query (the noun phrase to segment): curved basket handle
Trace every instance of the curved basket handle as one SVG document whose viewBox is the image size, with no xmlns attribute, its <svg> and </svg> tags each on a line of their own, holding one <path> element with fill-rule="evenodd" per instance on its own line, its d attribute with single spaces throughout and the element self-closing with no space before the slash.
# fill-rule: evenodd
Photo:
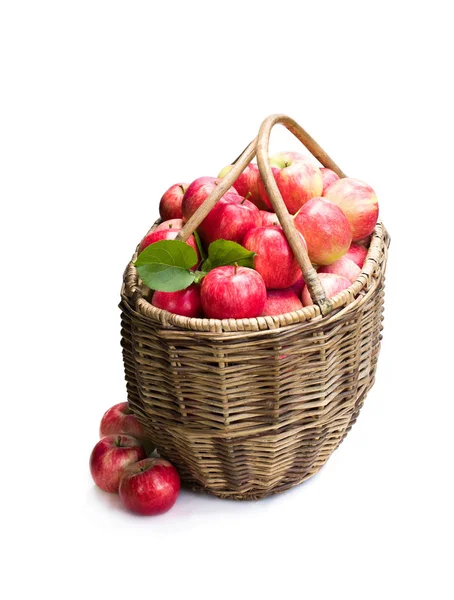
<svg viewBox="0 0 454 600">
<path fill-rule="evenodd" d="M 341 177 L 345 177 L 344 173 L 305 130 L 291 118 L 285 115 L 278 114 L 269 116 L 261 125 L 257 141 L 257 159 L 259 170 L 271 203 L 297 260 L 302 270 L 305 282 L 308 287 L 313 302 L 319 306 L 322 316 L 332 312 L 332 301 L 326 295 L 316 271 L 313 267 L 308 255 L 282 197 L 275 181 L 269 161 L 269 139 L 272 127 L 277 124 L 282 124 L 301 141 L 319 162 L 336 172 Z"/>
<path fill-rule="evenodd" d="M 217 202 L 228 190 L 233 184 L 238 177 L 252 160 L 256 154 L 257 138 L 255 138 L 246 148 L 240 156 L 235 160 L 233 168 L 229 172 L 216 187 L 216 189 L 208 196 L 204 202 L 194 213 L 177 235 L 176 239 L 185 241 L 190 237 L 212 209 Z"/>
</svg>

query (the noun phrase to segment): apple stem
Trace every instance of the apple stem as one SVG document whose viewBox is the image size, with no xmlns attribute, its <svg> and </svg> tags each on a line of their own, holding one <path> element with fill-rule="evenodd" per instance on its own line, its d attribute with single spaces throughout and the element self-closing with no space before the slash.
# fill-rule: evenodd
<svg viewBox="0 0 454 600">
<path fill-rule="evenodd" d="M 117 447 L 121 447 L 121 438 L 119 435 L 115 443 Z"/>
<path fill-rule="evenodd" d="M 241 202 L 242 205 L 251 195 L 252 195 L 250 191 L 249 191 Z"/>
<path fill-rule="evenodd" d="M 235 262 L 234 267 L 234 273 L 236 276 L 238 268 L 238 264 L 239 263 Z"/>
<path fill-rule="evenodd" d="M 173 226 L 173 224 L 169 224 L 168 227 L 170 230 Z"/>
<path fill-rule="evenodd" d="M 179 186 L 182 191 L 183 194 L 185 194 L 185 189 L 183 185 L 181 185 Z"/>
</svg>

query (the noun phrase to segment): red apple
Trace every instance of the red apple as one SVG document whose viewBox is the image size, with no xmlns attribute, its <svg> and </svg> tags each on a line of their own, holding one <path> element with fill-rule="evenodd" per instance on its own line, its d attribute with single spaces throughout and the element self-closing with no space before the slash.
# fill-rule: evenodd
<svg viewBox="0 0 454 600">
<path fill-rule="evenodd" d="M 128 402 L 123 402 L 115 405 L 108 409 L 104 414 L 101 420 L 99 434 L 101 439 L 102 438 L 109 435 L 124 434 L 132 436 L 140 440 L 144 439 L 146 435 L 136 416 L 130 408 Z"/>
<path fill-rule="evenodd" d="M 298 296 L 292 288 L 286 288 L 288 289 L 272 290 L 267 290 L 267 297 L 264 308 L 262 312 L 262 316 L 273 316 L 295 311 L 302 308 L 302 304 Z"/>
<path fill-rule="evenodd" d="M 373 189 L 367 184 L 359 180 L 351 178 L 343 178 L 331 184 L 326 190 L 323 195 L 328 199 L 335 203 L 342 209 L 350 224 L 352 232 L 352 240 L 357 241 L 370 235 L 373 231 L 377 221 L 379 210 L 377 197 Z"/>
<path fill-rule="evenodd" d="M 323 190 L 322 194 L 324 194 L 325 190 L 335 181 L 339 180 L 339 176 L 332 170 L 328 168 L 322 167 L 320 170 L 322 175 L 323 185 Z"/>
<path fill-rule="evenodd" d="M 219 178 L 207 177 L 200 177 L 191 183 L 188 187 L 184 195 L 182 203 L 182 210 L 183 218 L 186 222 L 205 201 L 221 180 Z M 238 194 L 235 188 L 231 187 L 227 193 Z"/>
<path fill-rule="evenodd" d="M 152 244 L 162 240 L 170 240 L 175 239 L 179 231 L 178 229 L 173 228 L 169 229 L 155 230 L 149 233 L 144 237 L 139 246 L 139 253 L 143 251 L 147 247 Z M 189 246 L 193 247 L 199 257 L 197 245 L 195 239 L 193 235 L 191 235 L 186 242 Z"/>
<path fill-rule="evenodd" d="M 347 279 L 338 275 L 330 273 L 320 273 L 319 278 L 327 296 L 329 298 L 334 296 L 351 285 L 351 282 Z M 308 288 L 305 286 L 302 293 L 302 302 L 305 307 L 313 304 Z"/>
<path fill-rule="evenodd" d="M 319 269 L 318 273 L 331 273 L 342 276 L 347 279 L 352 283 L 358 278 L 361 273 L 360 267 L 354 262 L 348 258 L 344 255 L 339 259 L 329 265 L 324 266 Z"/>
<path fill-rule="evenodd" d="M 259 226 L 261 222 L 261 217 L 259 209 L 252 203 L 238 195 L 228 192 L 219 200 L 198 228 L 199 235 L 207 247 L 212 242 L 219 239 L 229 240 L 241 244 L 246 233 L 251 229 Z"/>
<path fill-rule="evenodd" d="M 345 255 L 346 258 L 348 258 L 357 264 L 361 269 L 363 266 L 369 249 L 365 247 L 356 243 L 352 243 L 349 249 Z"/>
<path fill-rule="evenodd" d="M 303 289 L 305 285 L 305 281 L 302 275 L 301 276 L 291 287 L 298 297 L 301 297 L 301 294 Z"/>
<path fill-rule="evenodd" d="M 245 267 L 239 267 L 235 266 L 218 267 L 212 270 L 203 278 L 201 288 L 201 298 L 203 311 L 208 318 L 225 319 L 230 318 L 234 319 L 251 318 L 259 316 L 262 312 L 266 301 L 266 288 L 262 276 L 255 270 Z"/>
<path fill-rule="evenodd" d="M 171 229 L 179 230 L 183 228 L 184 224 L 184 221 L 180 218 L 174 218 L 176 219 L 172 219 L 164 221 L 157 226 L 154 231 L 166 230 Z"/>
<path fill-rule="evenodd" d="M 159 458 L 147 458 L 126 468 L 120 481 L 119 494 L 123 503 L 129 510 L 142 515 L 157 515 L 167 512 L 176 502 L 180 489 L 180 478 L 174 466 L 166 460 Z"/>
<path fill-rule="evenodd" d="M 262 210 L 260 211 L 261 217 L 261 226 L 280 226 L 279 220 L 276 214 L 272 212 Z"/>
<path fill-rule="evenodd" d="M 347 252 L 351 242 L 351 232 L 349 222 L 341 209 L 335 204 L 322 197 L 315 197 L 308 201 L 298 212 L 294 218 L 295 226 L 303 235 L 307 245 L 309 257 L 314 264 L 325 265 L 334 262 Z"/>
<path fill-rule="evenodd" d="M 179 291 L 169 292 L 155 291 L 152 300 L 152 305 L 175 314 L 188 317 L 202 317 L 202 310 L 200 296 L 200 289 L 198 285 L 192 284 L 187 288 Z"/>
<path fill-rule="evenodd" d="M 259 186 L 259 182 L 261 178 L 258 167 L 255 163 L 250 163 L 234 182 L 235 189 L 241 197 L 245 197 L 259 208 L 266 208 L 266 207 L 261 198 Z M 233 167 L 233 165 L 228 165 L 222 169 L 218 176 L 222 180 L 230 171 Z"/>
<path fill-rule="evenodd" d="M 291 214 L 295 214 L 307 201 L 314 197 L 322 195 L 323 185 L 322 175 L 319 168 L 310 162 L 293 157 L 293 153 L 281 153 L 273 156 L 270 161 L 277 186 L 286 205 L 288 210 Z M 267 195 L 263 182 L 260 183 L 261 196 L 266 205 L 271 209 L 271 203 Z"/>
<path fill-rule="evenodd" d="M 266 227 L 258 227 L 250 231 L 245 237 L 243 243 L 245 248 L 256 253 L 254 260 L 254 267 L 262 276 L 268 289 L 281 289 L 290 287 L 298 280 L 301 275 L 301 269 L 294 255 L 281 227 L 273 226 Z"/>
<path fill-rule="evenodd" d="M 161 199 L 159 206 L 159 211 L 160 215 L 163 220 L 182 218 L 182 202 L 184 194 L 188 186 L 186 183 L 178 183 L 170 187 L 164 194 Z"/>
<path fill-rule="evenodd" d="M 97 486 L 107 492 L 117 492 L 121 475 L 125 467 L 146 457 L 146 452 L 138 440 L 130 435 L 118 434 L 104 437 L 97 443 L 92 452 L 90 458 L 90 469 L 93 479 Z"/>
</svg>

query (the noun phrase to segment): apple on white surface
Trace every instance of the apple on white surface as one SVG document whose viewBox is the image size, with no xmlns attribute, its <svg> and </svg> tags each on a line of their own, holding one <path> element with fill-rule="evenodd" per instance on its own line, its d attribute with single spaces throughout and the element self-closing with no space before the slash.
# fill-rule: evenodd
<svg viewBox="0 0 454 600">
<path fill-rule="evenodd" d="M 320 267 L 318 271 L 320 273 L 331 273 L 342 276 L 347 279 L 352 283 L 358 278 L 361 273 L 360 267 L 354 262 L 348 258 L 345 255 L 336 261 L 328 265 Z"/>
<path fill-rule="evenodd" d="M 283 200 L 288 210 L 291 214 L 295 214 L 307 201 L 316 196 L 321 196 L 323 189 L 323 182 L 320 170 L 317 166 L 307 161 L 294 157 L 294 153 L 279 153 L 270 158 L 270 163 L 275 180 Z M 273 208 L 267 194 L 265 187 L 261 180 L 259 184 L 262 199 L 269 208 Z"/>
<path fill-rule="evenodd" d="M 267 296 L 264 308 L 262 312 L 262 316 L 275 316 L 295 311 L 302 308 L 303 306 L 299 297 L 291 287 L 286 289 L 274 290 L 267 290 Z"/>
<path fill-rule="evenodd" d="M 241 244 L 247 232 L 251 229 L 257 227 L 261 224 L 261 217 L 259 209 L 251 202 L 235 193 L 228 192 L 218 201 L 198 228 L 198 232 L 202 240 L 206 246 L 219 239 L 229 240 Z"/>
<path fill-rule="evenodd" d="M 122 475 L 119 486 L 119 496 L 126 508 L 138 514 L 147 516 L 163 514 L 172 508 L 178 497 L 180 489 L 180 480 L 177 470 L 169 461 L 161 458 L 146 458 L 125 468 Z"/>
<path fill-rule="evenodd" d="M 103 416 L 100 425 L 99 434 L 100 438 L 105 437 L 109 435 L 124 434 L 132 436 L 140 440 L 144 439 L 146 436 L 144 431 L 136 416 L 131 409 L 128 402 L 122 402 L 113 406 L 106 411 Z"/>
<path fill-rule="evenodd" d="M 121 434 L 104 436 L 95 446 L 91 454 L 89 464 L 92 477 L 96 485 L 106 492 L 117 492 L 121 476 L 125 467 L 129 465 L 145 458 L 146 454 L 145 450 L 141 444 L 136 438 L 129 435 Z"/>
<path fill-rule="evenodd" d="M 265 282 L 267 289 L 281 289 L 290 287 L 301 277 L 301 269 L 285 236 L 284 232 L 280 226 L 268 226 L 254 228 L 245 236 L 243 244 L 246 249 L 256 253 L 254 260 L 254 267 L 262 276 Z M 302 235 L 301 237 L 303 243 L 305 243 Z"/>
<path fill-rule="evenodd" d="M 366 183 L 357 179 L 351 178 L 342 178 L 331 184 L 324 192 L 323 196 L 335 203 L 340 207 L 346 216 L 350 224 L 352 232 L 352 241 L 358 241 L 370 235 L 374 230 L 378 217 L 379 210 L 377 197 L 373 189 Z"/>
<path fill-rule="evenodd" d="M 266 288 L 262 276 L 256 271 L 252 269 L 235 265 L 218 267 L 212 270 L 203 278 L 201 288 L 201 299 L 203 311 L 208 318 L 223 319 L 229 318 L 236 319 L 257 317 L 262 313 L 266 299 Z"/>
<path fill-rule="evenodd" d="M 155 291 L 152 298 L 152 305 L 156 307 L 178 315 L 195 318 L 199 318 L 203 315 L 200 296 L 200 286 L 196 284 L 191 284 L 190 286 L 182 290 L 171 292 Z"/>
<path fill-rule="evenodd" d="M 350 281 L 344 277 L 330 273 L 319 273 L 319 278 L 327 297 L 330 298 L 352 285 Z M 304 306 L 309 306 L 313 304 L 313 302 L 307 286 L 305 286 L 302 293 L 302 302 Z"/>
<path fill-rule="evenodd" d="M 352 236 L 349 222 L 341 209 L 334 203 L 322 197 L 315 197 L 305 203 L 295 216 L 294 221 L 295 226 L 302 234 L 306 242 L 310 260 L 319 265 L 326 265 L 335 261 L 345 254 L 350 246 Z"/>
<path fill-rule="evenodd" d="M 159 210 L 160 215 L 163 220 L 182 218 L 182 202 L 184 194 L 188 186 L 188 183 L 179 183 L 173 185 L 165 192 L 160 201 Z"/>
</svg>

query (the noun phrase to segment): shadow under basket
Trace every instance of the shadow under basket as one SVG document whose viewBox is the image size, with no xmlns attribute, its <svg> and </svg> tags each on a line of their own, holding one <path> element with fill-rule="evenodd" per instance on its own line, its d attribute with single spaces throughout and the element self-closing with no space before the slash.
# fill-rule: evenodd
<svg viewBox="0 0 454 600">
<path fill-rule="evenodd" d="M 372 235 L 366 261 L 358 280 L 347 289 L 330 300 L 329 311 L 324 310 L 321 302 L 286 315 L 236 320 L 192 319 L 170 314 L 151 305 L 149 291 L 141 282 L 133 265 L 137 251 L 125 271 L 121 297 L 123 354 L 129 403 L 161 455 L 171 461 L 179 471 L 182 481 L 191 487 L 223 498 L 256 499 L 288 489 L 316 474 L 343 440 L 356 420 L 367 393 L 374 383 L 382 331 L 385 271 L 389 236 L 379 220 Z M 268 117 L 284 124 L 303 141 L 321 163 L 343 174 L 337 166 L 293 120 L 283 116 Z M 260 147 L 260 142 L 254 141 L 237 161 L 237 167 L 227 184 L 241 171 Z M 265 183 L 268 175 L 258 154 L 258 160 Z M 216 197 L 206 201 L 214 204 Z"/>
</svg>

